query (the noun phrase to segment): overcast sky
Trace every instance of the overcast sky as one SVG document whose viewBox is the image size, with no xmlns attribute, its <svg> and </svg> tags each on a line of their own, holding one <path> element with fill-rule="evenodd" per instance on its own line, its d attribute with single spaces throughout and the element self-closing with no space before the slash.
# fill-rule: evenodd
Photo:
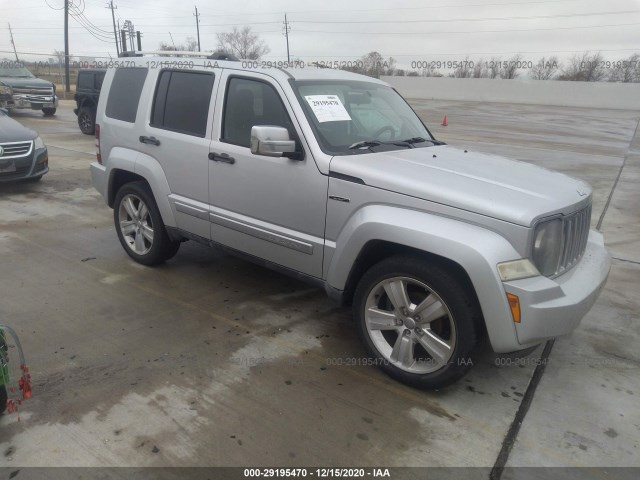
<svg viewBox="0 0 640 480">
<path fill-rule="evenodd" d="M 143 34 L 143 50 L 157 49 L 160 42 L 171 42 L 169 31 L 176 43 L 184 43 L 187 36 L 196 37 L 194 5 L 198 6 L 201 17 L 200 33 L 203 50 L 216 49 L 216 33 L 230 31 L 233 25 L 250 25 L 270 47 L 271 51 L 264 59 L 286 60 L 286 45 L 282 30 L 285 11 L 290 22 L 290 56 L 305 60 L 347 60 L 375 50 L 386 57 L 393 56 L 400 66 L 409 66 L 413 60 L 446 60 L 498 56 L 505 58 L 519 52 L 527 59 L 536 60 L 543 56 L 556 55 L 564 59 L 579 51 L 601 51 L 605 59 L 620 59 L 640 50 L 640 0 L 538 0 L 398 0 L 393 2 L 380 0 L 260 0 L 211 1 L 196 3 L 180 0 L 115 0 L 117 21 L 131 20 Z M 10 38 L 6 22 L 10 22 L 18 52 L 31 52 L 22 58 L 46 60 L 54 49 L 63 50 L 63 0 L 0 0 L 0 58 L 12 58 Z M 84 16 L 104 33 L 107 43 L 96 38 L 74 19 L 70 19 L 70 50 L 73 55 L 108 57 L 115 54 L 111 13 L 104 0 L 85 0 Z"/>
</svg>

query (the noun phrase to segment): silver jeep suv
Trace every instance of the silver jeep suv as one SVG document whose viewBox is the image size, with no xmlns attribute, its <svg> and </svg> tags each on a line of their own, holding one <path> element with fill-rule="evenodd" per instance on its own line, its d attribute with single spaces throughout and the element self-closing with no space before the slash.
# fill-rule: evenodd
<svg viewBox="0 0 640 480">
<path fill-rule="evenodd" d="M 324 287 L 330 298 L 352 305 L 359 334 L 374 363 L 397 380 L 422 388 L 438 388 L 458 380 L 469 368 L 477 342 L 486 334 L 495 352 L 517 352 L 573 330 L 593 304 L 608 275 L 610 260 L 600 233 L 590 229 L 592 191 L 584 182 L 529 164 L 454 148 L 434 139 L 424 124 L 400 95 L 384 82 L 347 72 L 328 69 L 262 69 L 231 61 L 138 57 L 107 71 L 97 111 L 96 130 L 97 161 L 91 165 L 92 182 L 114 212 L 116 231 L 125 251 L 137 262 L 150 266 L 174 257 L 182 241 L 193 240 L 221 248 Z"/>
</svg>

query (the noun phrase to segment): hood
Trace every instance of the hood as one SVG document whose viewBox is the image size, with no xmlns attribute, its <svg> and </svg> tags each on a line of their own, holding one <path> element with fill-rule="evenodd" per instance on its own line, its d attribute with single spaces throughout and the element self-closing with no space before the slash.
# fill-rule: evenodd
<svg viewBox="0 0 640 480">
<path fill-rule="evenodd" d="M 2 112 L 0 110 L 0 143 L 32 140 L 37 137 L 37 133 L 34 131 L 25 127 Z"/>
<path fill-rule="evenodd" d="M 492 155 L 464 151 L 447 145 L 346 156 L 336 156 L 331 160 L 330 171 L 361 178 L 367 185 L 478 213 L 528 227 L 539 218 L 559 213 L 569 214 L 590 203 L 592 191 L 589 185 L 577 179 L 527 163 Z"/>
<path fill-rule="evenodd" d="M 0 83 L 13 87 L 24 88 L 39 88 L 50 87 L 53 85 L 51 82 L 38 78 L 29 78 L 7 77 L 0 77 Z"/>
</svg>

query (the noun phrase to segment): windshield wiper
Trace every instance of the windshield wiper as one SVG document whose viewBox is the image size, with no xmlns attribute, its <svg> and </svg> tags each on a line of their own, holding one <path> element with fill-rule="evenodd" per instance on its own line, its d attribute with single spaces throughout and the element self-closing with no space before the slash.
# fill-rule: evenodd
<svg viewBox="0 0 640 480">
<path fill-rule="evenodd" d="M 402 141 L 411 144 L 421 143 L 428 142 L 432 143 L 434 145 L 443 145 L 446 143 L 438 141 L 434 139 L 426 139 L 422 137 L 413 137 Z"/>
<path fill-rule="evenodd" d="M 350 149 L 362 148 L 367 147 L 369 148 L 382 145 L 392 145 L 410 148 L 412 148 L 411 143 L 404 141 L 392 141 L 370 140 L 357 142 L 347 147 Z"/>
<path fill-rule="evenodd" d="M 382 144 L 383 143 L 377 140 L 369 140 L 367 141 L 362 141 L 354 143 L 347 148 L 351 149 L 367 147 L 377 146 Z"/>
</svg>

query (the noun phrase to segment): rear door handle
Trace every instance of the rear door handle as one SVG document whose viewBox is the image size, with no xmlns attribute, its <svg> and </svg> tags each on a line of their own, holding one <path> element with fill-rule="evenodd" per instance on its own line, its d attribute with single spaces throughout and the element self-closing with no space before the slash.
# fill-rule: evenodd
<svg viewBox="0 0 640 480">
<path fill-rule="evenodd" d="M 210 160 L 223 162 L 231 164 L 235 164 L 235 158 L 232 157 L 225 153 L 219 154 L 218 154 L 214 152 L 209 152 L 208 157 Z"/>
<path fill-rule="evenodd" d="M 154 137 L 153 136 L 149 137 L 145 136 L 141 136 L 140 135 L 139 140 L 141 143 L 150 144 L 158 146 L 160 145 L 160 141 Z"/>
</svg>

